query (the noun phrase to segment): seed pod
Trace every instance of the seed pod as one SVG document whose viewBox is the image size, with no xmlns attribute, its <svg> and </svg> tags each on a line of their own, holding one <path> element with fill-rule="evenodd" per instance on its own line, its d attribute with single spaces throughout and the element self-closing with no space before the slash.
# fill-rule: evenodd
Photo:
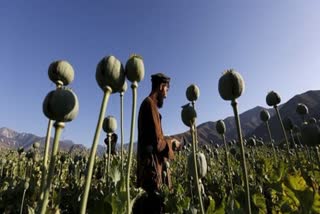
<svg viewBox="0 0 320 214">
<path fill-rule="evenodd" d="M 298 103 L 296 108 L 296 112 L 300 115 L 304 115 L 308 114 L 308 108 L 305 104 L 301 103 Z"/>
<path fill-rule="evenodd" d="M 293 132 L 297 134 L 298 133 L 300 132 L 300 128 L 296 125 L 294 125 L 293 128 Z"/>
<path fill-rule="evenodd" d="M 27 181 L 26 180 L 24 184 L 24 188 L 26 191 L 29 187 L 29 182 Z"/>
<path fill-rule="evenodd" d="M 256 146 L 256 142 L 255 138 L 252 137 L 251 136 L 247 142 L 248 145 L 252 146 Z"/>
<path fill-rule="evenodd" d="M 288 117 L 285 117 L 283 120 L 283 124 L 286 131 L 288 131 L 292 130 L 294 125 L 293 124 L 292 120 Z"/>
<path fill-rule="evenodd" d="M 67 122 L 71 121 L 78 115 L 79 109 L 78 99 L 75 93 L 70 89 L 62 88 L 57 88 L 59 89 L 49 92 L 48 94 L 45 98 L 43 104 L 43 111 L 46 117 L 47 117 L 52 120 L 54 120 L 60 122 Z"/>
<path fill-rule="evenodd" d="M 206 176 L 207 172 L 207 163 L 206 158 L 204 154 L 200 152 L 198 152 L 197 154 L 196 152 L 197 166 L 199 179 L 200 179 Z M 193 160 L 193 154 L 190 154 L 188 158 L 188 162 L 189 176 L 195 178 Z"/>
<path fill-rule="evenodd" d="M 260 113 L 260 118 L 263 122 L 267 122 L 270 118 L 270 116 L 269 112 L 265 109 L 263 109 Z"/>
<path fill-rule="evenodd" d="M 107 86 L 111 87 L 113 93 L 119 92 L 123 85 L 125 80 L 125 74 L 123 66 L 120 61 L 113 56 L 107 56 L 102 59 L 98 64 L 96 70 L 96 80 L 101 89 L 104 90 Z"/>
<path fill-rule="evenodd" d="M 267 105 L 272 106 L 276 106 L 281 102 L 281 98 L 280 98 L 279 94 L 275 93 L 277 92 L 272 91 L 268 93 L 266 97 L 266 101 Z"/>
<path fill-rule="evenodd" d="M 242 92 L 244 91 L 245 85 L 244 81 L 241 75 L 237 72 L 231 69 L 224 72 L 222 76 L 219 80 L 219 87 L 218 85 L 220 95 L 222 99 L 227 100 L 234 100 L 241 96 Z"/>
<path fill-rule="evenodd" d="M 195 109 L 191 106 L 189 105 L 191 104 L 187 104 L 187 105 L 182 106 L 181 117 L 183 122 L 186 126 L 191 127 L 195 122 L 197 115 Z"/>
<path fill-rule="evenodd" d="M 115 117 L 111 116 L 108 116 L 104 119 L 103 124 L 103 130 L 107 133 L 114 133 L 116 131 L 117 127 L 117 122 Z"/>
<path fill-rule="evenodd" d="M 134 55 L 131 55 L 127 62 L 125 67 L 125 71 L 127 79 L 131 82 L 140 82 L 144 77 L 145 73 L 143 60 L 141 56 L 133 54 Z"/>
<path fill-rule="evenodd" d="M 194 84 L 192 84 L 189 86 L 188 87 L 186 91 L 186 96 L 189 101 L 192 102 L 196 101 L 200 95 L 200 91 L 198 86 Z"/>
<path fill-rule="evenodd" d="M 125 80 L 124 83 L 119 92 L 122 93 L 126 92 L 127 90 L 127 86 L 128 88 L 127 83 Z"/>
<path fill-rule="evenodd" d="M 33 144 L 33 148 L 36 149 L 40 148 L 40 142 L 36 142 Z"/>
<path fill-rule="evenodd" d="M 316 124 L 317 122 L 318 121 L 314 118 L 310 118 L 308 121 L 309 124 Z"/>
<path fill-rule="evenodd" d="M 69 62 L 62 60 L 58 60 L 60 61 L 56 61 L 50 64 L 48 71 L 49 79 L 54 82 L 54 83 L 63 85 L 65 86 L 69 84 L 73 81 L 74 77 L 74 72 L 73 68 L 69 63 Z"/>
<path fill-rule="evenodd" d="M 24 148 L 23 147 L 19 147 L 18 150 L 19 155 L 20 155 L 24 152 Z"/>
<path fill-rule="evenodd" d="M 223 120 L 218 120 L 216 124 L 216 128 L 217 132 L 221 135 L 225 134 L 226 130 L 226 128 L 225 124 Z"/>
</svg>

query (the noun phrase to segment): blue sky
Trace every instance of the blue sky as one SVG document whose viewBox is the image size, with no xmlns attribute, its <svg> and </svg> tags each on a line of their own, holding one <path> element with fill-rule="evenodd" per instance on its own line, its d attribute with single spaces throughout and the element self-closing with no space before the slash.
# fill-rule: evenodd
<svg viewBox="0 0 320 214">
<path fill-rule="evenodd" d="M 73 65 L 75 72 L 74 82 L 70 86 L 79 97 L 80 111 L 78 116 L 74 121 L 67 123 L 61 139 L 69 139 L 91 147 L 103 94 L 95 79 L 95 68 L 100 59 L 108 55 L 115 55 L 124 65 L 131 53 L 137 53 L 143 56 L 146 70 L 145 78 L 138 86 L 138 108 L 142 100 L 150 93 L 150 75 L 157 72 L 163 72 L 172 78 L 169 94 L 162 109 L 164 133 L 168 135 L 179 133 L 187 130 L 180 118 L 181 106 L 186 103 L 185 90 L 192 82 L 200 87 L 200 96 L 197 102 L 198 124 L 208 121 L 217 121 L 233 114 L 230 103 L 221 99 L 218 92 L 218 80 L 225 69 L 233 68 L 242 74 L 246 84 L 245 92 L 239 99 L 239 111 L 243 112 L 258 105 L 266 107 L 265 96 L 271 90 L 275 90 L 281 95 L 283 102 L 295 95 L 306 91 L 319 89 L 320 51 L 320 1 L 283 0 L 247 1 L 191 1 L 187 0 L 137 1 L 14 1 L 5 0 L 0 2 L 0 69 L 1 73 L 0 96 L 2 101 L 0 107 L 0 127 L 8 127 L 20 132 L 32 133 L 44 137 L 47 126 L 47 119 L 42 112 L 42 102 L 47 93 L 56 87 L 47 76 L 48 65 L 55 60 L 66 59 Z M 132 93 L 129 89 L 125 95 L 125 141 L 129 141 L 130 129 Z M 119 119 L 120 103 L 119 93 L 110 97 L 106 115 L 113 115 Z M 100 144 L 105 134 L 101 133 Z"/>
</svg>

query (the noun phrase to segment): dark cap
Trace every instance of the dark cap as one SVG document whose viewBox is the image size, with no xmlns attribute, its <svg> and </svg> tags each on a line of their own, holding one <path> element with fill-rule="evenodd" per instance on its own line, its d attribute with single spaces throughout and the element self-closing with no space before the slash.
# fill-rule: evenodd
<svg viewBox="0 0 320 214">
<path fill-rule="evenodd" d="M 170 83 L 170 77 L 169 77 L 162 73 L 157 73 L 152 75 L 151 76 L 151 81 L 153 82 L 166 83 Z"/>
</svg>

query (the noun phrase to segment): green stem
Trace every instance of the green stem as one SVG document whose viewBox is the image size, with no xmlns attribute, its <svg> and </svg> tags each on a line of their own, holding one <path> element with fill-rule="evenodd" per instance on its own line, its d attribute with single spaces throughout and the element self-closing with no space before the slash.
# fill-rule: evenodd
<svg viewBox="0 0 320 214">
<path fill-rule="evenodd" d="M 277 115 L 278 118 L 282 129 L 283 135 L 284 135 L 287 146 L 287 153 L 289 160 L 289 164 L 291 165 L 290 149 L 289 144 L 289 143 L 285 130 L 281 117 L 278 107 L 278 106 L 275 105 L 274 107 L 276 111 Z"/>
<path fill-rule="evenodd" d="M 43 214 L 47 213 L 46 212 L 48 202 L 49 194 L 51 188 L 52 182 L 54 175 L 55 164 L 57 160 L 57 155 L 59 148 L 59 141 L 62 131 L 64 127 L 65 126 L 63 122 L 55 122 L 54 125 L 55 129 L 55 133 L 53 145 L 52 153 L 50 161 L 49 170 L 47 180 L 45 186 L 45 190 L 42 202 L 40 207 L 41 207 L 40 213 Z"/>
<path fill-rule="evenodd" d="M 244 175 L 245 183 L 246 196 L 247 208 L 247 213 L 250 214 L 251 214 L 251 209 L 250 192 L 249 185 L 248 174 L 246 165 L 245 150 L 242 136 L 242 132 L 240 122 L 240 118 L 238 112 L 237 106 L 237 102 L 236 100 L 232 100 L 231 104 L 233 108 L 235 118 L 238 134 L 238 138 L 240 143 L 242 160 L 242 166 Z"/>
<path fill-rule="evenodd" d="M 108 153 L 107 168 L 107 176 L 106 174 L 107 178 L 107 180 L 108 192 L 110 187 L 109 178 L 110 167 L 111 157 L 111 137 L 112 133 L 108 133 Z"/>
<path fill-rule="evenodd" d="M 21 205 L 20 210 L 20 214 L 24 213 L 23 212 L 23 208 L 25 197 L 26 189 L 24 189 L 23 194 Z"/>
<path fill-rule="evenodd" d="M 197 131 L 197 127 L 195 127 L 194 131 L 196 142 L 195 147 L 197 153 L 198 150 L 198 140 Z M 191 103 L 193 108 L 194 108 L 195 111 L 195 101 L 192 101 Z"/>
<path fill-rule="evenodd" d="M 92 177 L 94 164 L 97 148 L 99 140 L 100 134 L 102 128 L 103 122 L 104 117 L 110 95 L 112 93 L 112 89 L 108 86 L 106 86 L 104 93 L 104 95 L 100 110 L 98 121 L 96 128 L 92 147 L 91 148 L 89 160 L 88 165 L 88 169 L 86 177 L 85 187 L 81 203 L 80 214 L 85 214 L 86 212 L 87 203 L 89 194 Z"/>
<path fill-rule="evenodd" d="M 127 166 L 126 183 L 127 202 L 127 213 L 130 214 L 131 212 L 130 190 L 130 174 L 132 161 L 133 151 L 134 130 L 135 122 L 136 107 L 137 93 L 138 82 L 133 82 L 131 86 L 133 94 L 132 107 L 132 111 L 131 126 L 130 135 L 129 154 L 127 162 Z"/>
<path fill-rule="evenodd" d="M 232 193 L 232 199 L 233 197 L 234 192 L 232 179 L 231 168 L 229 160 L 229 156 L 228 147 L 225 136 L 226 135 L 222 134 L 223 140 L 224 141 L 225 153 L 226 162 L 228 170 L 229 178 L 230 185 Z"/>
<path fill-rule="evenodd" d="M 45 143 L 44 154 L 42 170 L 41 186 L 40 189 L 41 189 L 40 200 L 44 199 L 43 198 L 44 191 L 45 187 L 46 176 L 48 171 L 48 165 L 49 147 L 51 134 L 51 130 L 53 123 L 53 121 L 49 119 L 48 124 L 46 136 Z"/>
<path fill-rule="evenodd" d="M 204 210 L 202 199 L 202 197 L 199 183 L 199 179 L 197 165 L 196 148 L 196 142 L 197 144 L 195 133 L 195 125 L 194 123 L 191 127 L 192 142 L 193 156 L 193 161 L 195 177 L 194 179 L 195 182 L 198 195 L 199 201 L 201 212 L 203 214 L 205 213 Z"/>
<path fill-rule="evenodd" d="M 120 123 L 121 129 L 121 174 L 123 174 L 124 162 L 123 157 L 123 153 L 124 147 L 123 149 L 124 139 L 124 133 L 123 116 L 123 97 L 124 93 L 122 91 L 120 94 L 120 121 L 121 125 Z"/>
</svg>

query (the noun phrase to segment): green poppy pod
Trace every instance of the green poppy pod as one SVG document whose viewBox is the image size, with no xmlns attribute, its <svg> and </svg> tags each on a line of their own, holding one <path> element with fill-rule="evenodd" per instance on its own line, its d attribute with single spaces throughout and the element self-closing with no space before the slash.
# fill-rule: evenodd
<svg viewBox="0 0 320 214">
<path fill-rule="evenodd" d="M 187 104 L 187 105 L 182 106 L 181 117 L 183 122 L 186 126 L 191 127 L 195 122 L 197 115 L 196 111 L 195 110 L 192 106 L 189 105 L 191 104 Z"/>
<path fill-rule="evenodd" d="M 121 93 L 125 93 L 127 90 L 128 86 L 126 81 L 124 81 L 124 83 L 119 92 Z"/>
<path fill-rule="evenodd" d="M 143 59 L 141 56 L 134 54 L 132 55 L 131 55 L 127 62 L 125 67 L 125 71 L 127 79 L 131 82 L 139 82 L 144 78 L 145 72 L 144 66 Z"/>
<path fill-rule="evenodd" d="M 103 124 L 103 130 L 107 133 L 114 133 L 116 131 L 117 127 L 117 122 L 115 117 L 111 116 L 108 116 L 104 119 Z"/>
<path fill-rule="evenodd" d="M 276 106 L 281 102 L 281 98 L 280 98 L 279 94 L 273 91 L 272 91 L 268 93 L 266 97 L 266 102 L 268 106 Z"/>
<path fill-rule="evenodd" d="M 192 84 L 189 86 L 188 87 L 186 91 L 186 96 L 189 101 L 192 102 L 196 101 L 199 98 L 200 94 L 200 90 L 198 86 L 194 84 Z"/>
<path fill-rule="evenodd" d="M 226 128 L 225 124 L 223 120 L 218 120 L 216 123 L 216 131 L 221 135 L 225 134 L 226 130 Z"/>
<path fill-rule="evenodd" d="M 50 119 L 50 120 L 54 120 L 58 122 L 68 122 L 73 120 L 78 114 L 79 110 L 79 106 L 78 99 L 76 95 L 71 89 L 63 88 L 59 88 L 56 90 L 52 91 L 48 93 L 44 100 L 43 105 L 43 111 L 46 117 Z"/>
<path fill-rule="evenodd" d="M 100 61 L 97 66 L 96 71 L 96 80 L 101 89 L 104 90 L 107 86 L 111 87 L 112 91 L 112 93 L 115 93 L 120 91 L 125 81 L 125 74 L 124 69 L 122 64 L 118 59 L 113 56 L 107 56 L 100 60 Z"/>
<path fill-rule="evenodd" d="M 294 125 L 291 119 L 292 118 L 286 117 L 283 119 L 283 124 L 286 131 L 291 131 L 293 129 Z"/>
<path fill-rule="evenodd" d="M 245 86 L 244 80 L 240 74 L 232 69 L 224 72 L 219 81 L 218 87 L 221 98 L 225 100 L 234 100 L 241 96 L 242 92 L 243 93 Z"/>
<path fill-rule="evenodd" d="M 24 184 L 24 188 L 26 191 L 29 187 L 29 182 L 27 181 L 26 180 Z"/>
<path fill-rule="evenodd" d="M 247 142 L 248 145 L 251 146 L 256 146 L 256 142 L 255 138 L 251 137 L 250 137 Z"/>
<path fill-rule="evenodd" d="M 40 142 L 36 142 L 33 144 L 33 148 L 36 149 L 40 148 Z"/>
<path fill-rule="evenodd" d="M 293 128 L 293 132 L 297 134 L 298 133 L 300 132 L 300 128 L 296 125 L 294 125 Z"/>
<path fill-rule="evenodd" d="M 309 124 L 316 124 L 317 122 L 318 121 L 314 118 L 310 118 L 308 121 Z"/>
<path fill-rule="evenodd" d="M 73 81 L 74 77 L 74 72 L 73 68 L 70 63 L 64 60 L 57 60 L 59 61 L 52 62 L 49 67 L 48 72 L 49 79 L 55 83 L 62 84 L 65 86 L 69 84 Z"/>
<path fill-rule="evenodd" d="M 198 174 L 199 179 L 200 179 L 206 176 L 207 172 L 208 165 L 207 164 L 206 158 L 204 154 L 200 152 L 199 152 L 197 153 L 196 154 L 196 159 Z M 194 161 L 193 154 L 190 154 L 188 157 L 188 168 L 189 176 L 192 176 L 190 177 L 195 178 L 194 170 L 194 166 L 193 159 Z"/>
<path fill-rule="evenodd" d="M 24 152 L 24 148 L 23 147 L 19 147 L 18 150 L 19 155 L 20 155 Z"/>
<path fill-rule="evenodd" d="M 267 122 L 270 118 L 270 116 L 269 112 L 265 109 L 263 109 L 260 113 L 260 118 L 263 122 Z"/>
<path fill-rule="evenodd" d="M 308 107 L 304 104 L 302 103 L 298 103 L 296 108 L 296 112 L 300 115 L 305 115 L 309 113 L 308 111 Z"/>
</svg>

